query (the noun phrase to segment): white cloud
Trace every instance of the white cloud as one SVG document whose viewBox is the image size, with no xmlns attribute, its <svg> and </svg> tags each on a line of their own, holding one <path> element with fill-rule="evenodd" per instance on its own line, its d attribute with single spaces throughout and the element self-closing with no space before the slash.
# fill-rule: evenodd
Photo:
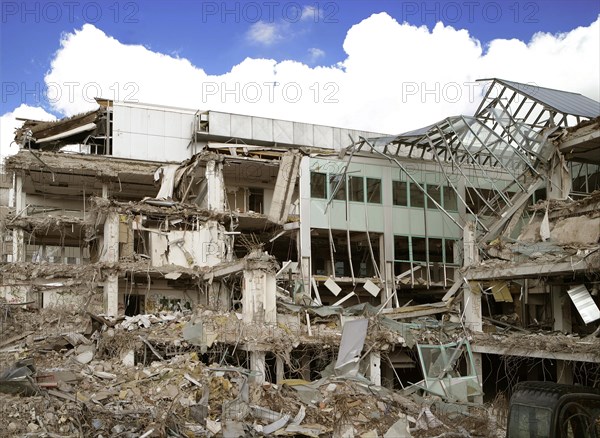
<svg viewBox="0 0 600 438">
<path fill-rule="evenodd" d="M 40 107 L 33 107 L 22 103 L 21 105 L 11 112 L 3 114 L 0 118 L 0 159 L 18 152 L 19 146 L 14 141 L 14 136 L 16 128 L 22 125 L 22 122 L 17 120 L 17 118 L 23 118 L 46 121 L 52 120 L 56 119 L 54 115 L 50 114 Z"/>
<path fill-rule="evenodd" d="M 254 43 L 269 46 L 282 39 L 281 31 L 282 25 L 274 22 L 270 23 L 262 21 L 258 21 L 250 26 L 246 35 L 249 40 Z"/>
<path fill-rule="evenodd" d="M 347 58 L 332 66 L 309 66 L 300 62 L 247 58 L 223 75 L 207 75 L 201 66 L 194 66 L 187 60 L 151 51 L 142 46 L 123 44 L 90 24 L 64 37 L 45 78 L 46 84 L 76 82 L 80 85 L 70 97 L 66 86 L 51 107 L 63 114 L 70 115 L 94 108 L 93 96 L 100 96 L 117 100 L 129 100 L 201 109 L 210 109 L 390 133 L 397 133 L 427 125 L 450 115 L 471 114 L 479 102 L 479 96 L 469 96 L 469 86 L 476 78 L 497 77 L 580 93 L 600 101 L 599 77 L 600 71 L 600 18 L 591 24 L 560 35 L 538 33 L 528 42 L 516 40 L 493 40 L 485 48 L 465 30 L 460 30 L 438 23 L 432 30 L 398 22 L 385 13 L 372 15 L 348 30 L 343 46 Z M 265 30 L 263 40 L 268 41 L 278 33 Z M 97 59 L 111 59 L 98 64 Z"/>
<path fill-rule="evenodd" d="M 311 63 L 315 63 L 317 61 L 321 58 L 325 56 L 325 51 L 319 48 L 310 48 L 308 49 L 309 55 L 309 59 Z"/>
<path fill-rule="evenodd" d="M 317 7 L 313 5 L 305 5 L 302 10 L 301 18 L 303 21 L 307 21 L 311 20 L 315 22 L 318 22 L 321 17 L 322 19 L 322 10 Z"/>
</svg>

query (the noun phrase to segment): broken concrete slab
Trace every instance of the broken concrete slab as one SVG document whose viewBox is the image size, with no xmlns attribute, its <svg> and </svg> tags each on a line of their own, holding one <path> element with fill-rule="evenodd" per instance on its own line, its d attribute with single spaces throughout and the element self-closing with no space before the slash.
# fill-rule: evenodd
<svg viewBox="0 0 600 438">
<path fill-rule="evenodd" d="M 94 356 L 94 351 L 90 350 L 81 353 L 76 356 L 75 358 L 79 363 L 83 364 L 87 364 L 91 362 L 93 360 Z"/>
<path fill-rule="evenodd" d="M 409 430 L 409 426 L 408 421 L 406 415 L 401 413 L 398 420 L 384 433 L 383 438 L 411 438 L 412 436 Z"/>
</svg>

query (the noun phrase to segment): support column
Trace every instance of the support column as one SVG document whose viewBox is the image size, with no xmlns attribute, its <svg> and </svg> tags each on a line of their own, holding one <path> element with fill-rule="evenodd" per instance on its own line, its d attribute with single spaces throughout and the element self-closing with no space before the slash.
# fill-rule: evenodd
<svg viewBox="0 0 600 438">
<path fill-rule="evenodd" d="M 463 287 L 463 302 L 466 327 L 475 332 L 482 332 L 481 292 L 468 284 Z M 476 228 L 474 222 L 467 222 L 464 227 L 463 234 L 463 252 L 464 256 L 463 263 L 465 267 L 474 265 L 479 263 L 479 256 L 475 233 Z M 481 391 L 483 382 L 482 357 L 481 353 L 473 353 L 473 363 Z M 474 403 L 483 404 L 483 395 L 474 396 Z"/>
<path fill-rule="evenodd" d="M 12 250 L 12 263 L 25 262 L 25 252 L 24 233 L 23 229 L 17 228 L 19 229 L 13 229 Z M 23 210 L 26 204 L 24 198 L 25 196 L 22 189 L 23 187 L 23 180 L 21 175 L 15 175 L 14 196 L 15 215 L 20 214 L 22 216 L 26 216 L 27 212 Z"/>
<path fill-rule="evenodd" d="M 103 247 L 100 260 L 104 262 L 109 262 L 113 263 L 118 262 L 119 258 L 119 215 L 115 212 L 109 212 L 104 224 Z"/>
<path fill-rule="evenodd" d="M 562 290 L 561 286 L 551 285 L 551 298 L 554 321 L 553 326 L 553 330 L 568 333 L 572 332 L 572 325 L 570 309 L 570 298 L 567 302 L 567 294 L 562 294 Z"/>
<path fill-rule="evenodd" d="M 242 307 L 243 321 L 246 323 L 253 323 L 276 324 L 277 320 L 276 303 L 276 282 L 274 274 L 260 269 L 249 269 L 244 271 L 244 281 L 242 295 Z"/>
<path fill-rule="evenodd" d="M 306 295 L 312 296 L 311 289 L 311 230 L 310 226 L 311 218 L 310 167 L 310 157 L 302 157 L 300 164 L 299 182 L 300 204 L 300 229 L 297 236 L 298 248 L 298 255 L 300 262 L 300 270 L 302 278 L 303 290 Z"/>
<path fill-rule="evenodd" d="M 107 315 L 116 317 L 118 314 L 118 278 L 117 274 L 111 274 L 113 273 L 109 274 L 104 282 L 104 297 L 103 295 L 104 313 Z"/>
<path fill-rule="evenodd" d="M 371 381 L 374 385 L 381 386 L 381 359 L 380 352 L 371 352 L 369 355 L 369 377 Z"/>
<path fill-rule="evenodd" d="M 250 367 L 252 371 L 255 371 L 257 375 L 254 377 L 254 383 L 261 384 L 265 382 L 266 371 L 266 367 L 265 352 L 261 351 L 250 351 Z"/>
<path fill-rule="evenodd" d="M 276 384 L 281 384 L 285 377 L 285 368 L 283 359 L 280 356 L 276 356 Z"/>
<path fill-rule="evenodd" d="M 215 160 L 208 160 L 206 167 L 206 171 L 205 175 L 207 180 L 207 208 L 212 211 L 221 212 L 225 212 L 225 187 L 223 173 L 223 164 Z"/>
<path fill-rule="evenodd" d="M 379 265 L 384 281 L 384 292 L 380 296 L 382 304 L 386 302 L 390 296 L 395 293 L 394 260 L 393 198 L 392 167 L 381 167 L 383 202 L 383 227 L 384 231 L 379 240 L 380 256 Z M 397 297 L 388 301 L 387 308 L 399 305 Z"/>
<path fill-rule="evenodd" d="M 573 373 L 572 366 L 571 362 L 566 361 L 562 360 L 557 360 L 557 383 L 573 385 Z"/>
<path fill-rule="evenodd" d="M 382 380 L 383 386 L 389 389 L 394 389 L 394 387 L 396 379 L 393 367 L 389 363 L 384 363 L 384 366 L 382 368 Z"/>
<path fill-rule="evenodd" d="M 231 309 L 231 291 L 222 281 L 218 280 L 214 280 L 213 282 L 207 285 L 208 291 L 208 308 L 216 311 L 227 312 Z"/>
<path fill-rule="evenodd" d="M 550 177 L 547 180 L 546 186 L 547 198 L 548 200 L 557 199 L 562 200 L 567 199 L 572 187 L 572 181 L 570 172 L 562 154 L 558 153 L 552 157 Z"/>
<path fill-rule="evenodd" d="M 25 262 L 25 252 L 24 235 L 24 231 L 21 229 L 13 229 L 12 248 L 12 263 Z"/>
<path fill-rule="evenodd" d="M 381 304 L 385 304 L 387 302 L 386 307 L 389 308 L 393 307 L 393 304 L 398 304 L 397 300 L 388 300 L 390 296 L 394 293 L 394 287 L 395 287 L 393 275 L 393 256 L 391 256 L 389 246 L 389 239 L 393 243 L 393 234 L 389 235 L 385 233 L 379 236 L 379 240 L 380 256 L 378 262 L 384 282 L 383 287 L 383 293 L 380 293 L 380 297 Z M 393 252 L 393 245 L 392 247 L 392 254 Z"/>
<path fill-rule="evenodd" d="M 482 353 L 472 353 L 473 357 L 473 363 L 480 387 L 482 394 L 474 396 L 474 403 L 483 404 L 483 387 L 482 389 L 483 381 L 483 376 L 482 357 Z"/>
<path fill-rule="evenodd" d="M 302 379 L 303 379 L 307 381 L 311 381 L 311 367 L 310 369 L 311 362 L 310 357 L 307 355 L 303 355 L 300 360 L 301 364 L 301 371 Z"/>
<path fill-rule="evenodd" d="M 296 183 L 301 156 L 296 151 L 289 151 L 284 153 L 281 160 L 269 213 L 269 219 L 276 223 L 283 224 L 287 219 L 289 211 L 291 200 Z"/>
<path fill-rule="evenodd" d="M 465 324 L 471 331 L 482 332 L 481 294 L 478 289 L 472 288 L 468 285 L 464 285 L 463 294 L 463 300 L 465 319 Z M 473 222 L 469 222 L 465 225 L 463 233 L 464 255 L 463 266 L 467 267 L 479 263 L 479 256 L 475 236 L 475 226 Z"/>
<path fill-rule="evenodd" d="M 115 263 L 119 261 L 119 215 L 115 212 L 109 212 L 104 224 L 103 246 L 100 260 L 104 262 Z M 106 315 L 118 316 L 118 301 L 119 291 L 117 274 L 111 272 L 107 276 L 104 283 L 104 311 Z"/>
</svg>

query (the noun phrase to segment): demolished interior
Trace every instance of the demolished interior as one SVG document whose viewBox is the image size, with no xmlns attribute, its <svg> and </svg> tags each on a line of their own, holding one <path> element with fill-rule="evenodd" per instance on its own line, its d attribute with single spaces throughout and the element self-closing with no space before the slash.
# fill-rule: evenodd
<svg viewBox="0 0 600 438">
<path fill-rule="evenodd" d="M 10 371 L 0 376 L 0 392 L 49 396 L 70 403 L 80 417 L 5 421 L 17 432 L 44 430 L 71 434 L 150 433 L 174 436 L 245 436 L 250 434 L 398 436 L 435 436 L 455 426 L 474 436 L 493 423 L 476 423 L 472 410 L 510 393 L 519 380 L 541 380 L 600 386 L 600 309 L 600 104 L 579 94 L 491 78 L 476 114 L 450 117 L 421 129 L 394 136 L 242 115 L 98 100 L 99 109 L 55 122 L 25 121 L 14 137 L 22 150 L 4 161 L 4 199 L 10 187 L 11 204 L 0 211 L 2 366 Z"/>
</svg>

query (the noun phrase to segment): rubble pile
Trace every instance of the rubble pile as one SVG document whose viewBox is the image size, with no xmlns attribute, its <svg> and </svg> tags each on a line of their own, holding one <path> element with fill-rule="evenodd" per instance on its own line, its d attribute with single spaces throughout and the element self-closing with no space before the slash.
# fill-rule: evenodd
<svg viewBox="0 0 600 438">
<path fill-rule="evenodd" d="M 75 313 L 57 309 L 32 310 L 3 303 L 0 352 L 0 398 L 3 414 L 0 418 L 0 429 L 9 436 L 85 437 L 214 436 L 220 437 L 281 435 L 288 436 L 435 436 L 448 431 L 464 430 L 465 436 L 487 436 L 485 415 L 475 416 L 439 409 L 441 401 L 424 403 L 417 395 L 407 395 L 375 385 L 360 375 L 353 377 L 335 375 L 332 364 L 321 371 L 318 380 L 284 379 L 277 384 L 267 382 L 245 362 L 234 365 L 233 352 L 216 348 L 221 339 L 210 334 L 235 323 L 236 315 L 203 310 L 167 312 L 114 319 L 100 315 Z M 367 343 L 380 342 L 390 332 L 374 324 L 367 337 Z M 285 333 L 291 340 L 291 330 L 280 323 L 272 339 L 282 338 L 281 348 L 286 348 Z M 481 422 L 465 429 L 465 421 L 481 417 Z M 194 339 L 200 321 L 204 321 L 203 327 L 210 328 Z M 254 336 L 250 325 L 244 334 L 244 343 Z M 324 321 L 323 326 L 320 333 L 324 335 L 330 322 Z M 211 346 L 218 354 L 205 354 Z M 332 329 L 330 338 L 332 346 L 335 338 Z"/>
</svg>

